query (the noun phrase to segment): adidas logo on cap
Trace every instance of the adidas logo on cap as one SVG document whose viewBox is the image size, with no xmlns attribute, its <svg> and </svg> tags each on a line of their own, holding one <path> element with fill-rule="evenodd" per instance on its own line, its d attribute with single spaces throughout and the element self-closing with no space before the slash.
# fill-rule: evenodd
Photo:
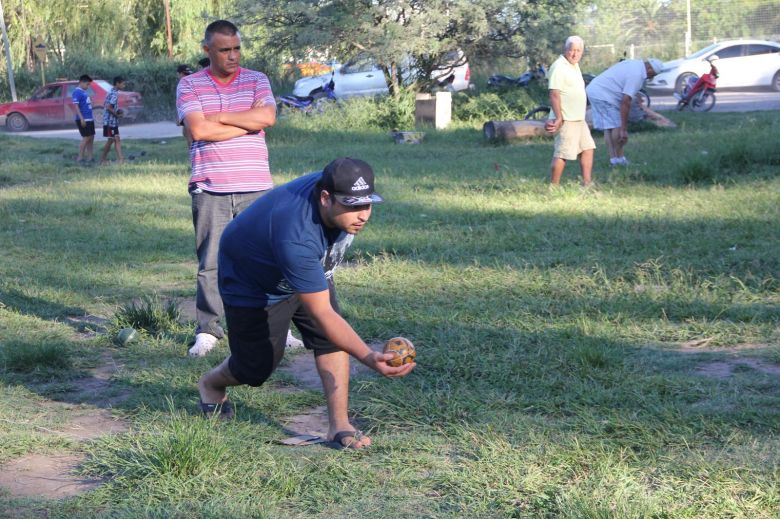
<svg viewBox="0 0 780 519">
<path fill-rule="evenodd" d="M 352 191 L 361 191 L 370 188 L 369 184 L 365 181 L 363 177 L 361 175 L 356 181 L 351 188 Z"/>
</svg>

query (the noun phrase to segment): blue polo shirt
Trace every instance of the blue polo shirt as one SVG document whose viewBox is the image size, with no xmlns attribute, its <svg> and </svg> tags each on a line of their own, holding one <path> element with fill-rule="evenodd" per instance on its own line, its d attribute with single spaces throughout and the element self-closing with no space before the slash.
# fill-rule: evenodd
<svg viewBox="0 0 780 519">
<path fill-rule="evenodd" d="M 72 96 L 72 100 L 86 121 L 93 121 L 93 115 L 91 99 L 86 91 L 79 87 L 74 89 Z M 75 120 L 79 121 L 78 115 L 76 115 Z"/>
<path fill-rule="evenodd" d="M 314 293 L 328 289 L 328 280 L 337 266 L 342 262 L 345 253 L 352 241 L 354 235 L 325 227 L 319 215 L 319 202 L 314 193 L 316 184 L 322 175 L 322 171 L 309 174 L 275 188 L 258 199 L 227 225 L 220 242 L 218 270 L 220 293 L 225 304 L 242 307 L 264 307 L 283 301 L 295 293 Z"/>
</svg>

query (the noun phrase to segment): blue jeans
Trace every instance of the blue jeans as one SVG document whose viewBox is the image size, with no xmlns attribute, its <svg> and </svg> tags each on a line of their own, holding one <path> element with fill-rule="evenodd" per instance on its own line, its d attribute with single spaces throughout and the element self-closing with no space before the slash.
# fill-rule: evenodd
<svg viewBox="0 0 780 519">
<path fill-rule="evenodd" d="M 197 324 L 196 333 L 208 333 L 218 338 L 224 337 L 224 331 L 220 325 L 224 310 L 218 287 L 218 253 L 220 238 L 227 224 L 258 198 L 263 195 L 265 191 L 247 193 L 217 194 L 191 188 L 190 193 L 192 197 L 192 215 L 195 233 L 198 262 L 196 301 L 196 316 Z"/>
</svg>

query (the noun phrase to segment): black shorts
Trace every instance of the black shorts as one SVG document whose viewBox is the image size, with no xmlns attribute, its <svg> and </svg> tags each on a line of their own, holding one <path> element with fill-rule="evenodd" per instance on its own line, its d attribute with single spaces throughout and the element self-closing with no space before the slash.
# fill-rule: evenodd
<svg viewBox="0 0 780 519">
<path fill-rule="evenodd" d="M 78 129 L 81 136 L 84 137 L 95 136 L 95 128 L 94 121 L 86 121 L 84 126 L 81 125 L 80 121 L 77 120 L 75 123 Z"/>
<path fill-rule="evenodd" d="M 118 126 L 110 126 L 104 125 L 103 128 L 103 137 L 111 138 L 118 137 L 119 137 L 119 130 Z"/>
<path fill-rule="evenodd" d="M 292 321 L 301 333 L 304 346 L 318 355 L 339 351 L 325 336 L 305 310 L 296 293 L 286 300 L 264 308 L 224 306 L 231 355 L 227 364 L 231 373 L 242 385 L 259 386 L 267 380 L 282 359 L 285 349 L 288 330 Z M 329 282 L 331 306 L 339 313 L 334 284 Z"/>
</svg>

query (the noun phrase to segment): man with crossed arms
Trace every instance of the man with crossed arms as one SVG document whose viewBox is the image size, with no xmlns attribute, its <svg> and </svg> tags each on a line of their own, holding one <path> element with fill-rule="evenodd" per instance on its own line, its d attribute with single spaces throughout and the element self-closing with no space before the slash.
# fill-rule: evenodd
<svg viewBox="0 0 780 519">
<path fill-rule="evenodd" d="M 192 211 L 198 261 L 196 308 L 197 325 L 195 342 L 188 352 L 194 356 L 205 356 L 225 334 L 220 324 L 224 311 L 217 284 L 217 257 L 220 238 L 226 225 L 255 200 L 273 187 L 264 130 L 276 123 L 275 100 L 267 76 L 263 73 L 240 67 L 241 41 L 237 27 L 229 21 L 219 20 L 207 25 L 202 49 L 210 59 L 210 67 L 181 78 L 177 87 L 177 105 L 178 119 L 192 139 L 190 154 L 192 169 L 188 189 L 192 197 Z"/>
</svg>

